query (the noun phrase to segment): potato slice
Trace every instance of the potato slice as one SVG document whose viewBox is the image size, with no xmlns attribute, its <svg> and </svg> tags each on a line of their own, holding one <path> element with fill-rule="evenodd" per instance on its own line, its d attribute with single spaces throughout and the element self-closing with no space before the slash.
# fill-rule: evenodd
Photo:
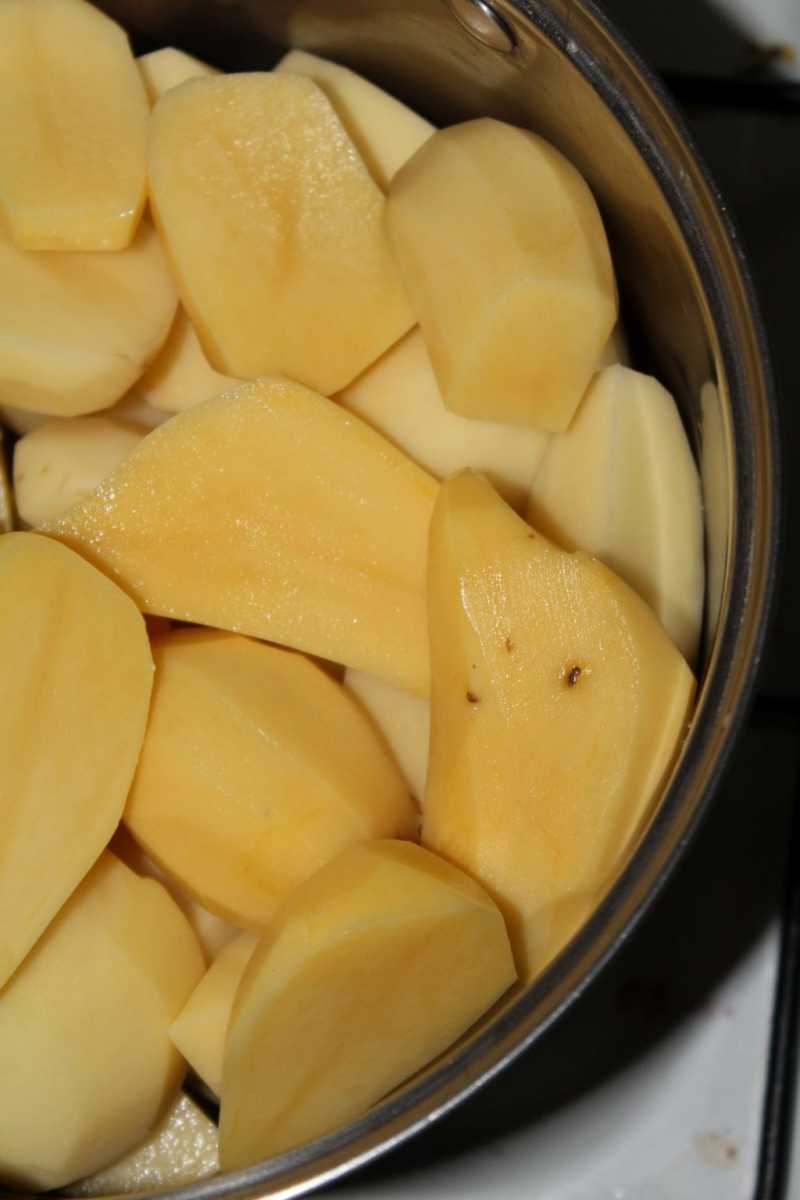
<svg viewBox="0 0 800 1200">
<path fill-rule="evenodd" d="M 511 425 L 471 419 L 450 411 L 444 406 L 421 332 L 417 327 L 336 397 L 340 402 L 386 436 L 420 465 L 441 479 L 464 467 L 472 467 L 485 473 L 512 507 L 523 508 L 535 473 L 548 443 L 548 434 Z"/>
<path fill-rule="evenodd" d="M 184 1067 L 168 1036 L 168 1028 L 203 973 L 203 959 L 192 930 L 162 886 L 139 878 L 109 852 L 104 853 L 0 995 L 0 1061 L 3 1065 L 0 1099 L 0 1180 L 12 1188 L 51 1190 L 108 1165 L 142 1141 L 179 1086 Z"/>
<path fill-rule="evenodd" d="M 575 168 L 554 148 L 534 134 L 489 118 L 453 126 L 433 135 L 391 181 L 387 207 L 387 229 L 411 303 L 419 321 L 446 407 L 467 417 L 526 425 L 554 433 L 566 428 L 594 371 L 617 316 L 617 294 L 604 227 L 591 192 Z"/>
<path fill-rule="evenodd" d="M 432 658 L 431 745 L 422 832 L 423 842 L 482 881 L 501 905 L 510 927 L 520 975 L 535 975 L 578 927 L 611 879 L 650 812 L 683 735 L 694 690 L 693 675 L 645 603 L 603 564 L 582 553 L 567 554 L 529 528 L 481 478 L 466 472 L 443 485 L 432 522 L 429 597 Z"/>
<path fill-rule="evenodd" d="M 4 819 L 0 831 L 0 912 L 8 915 L 0 923 L 0 988 L 5 983 L 107 844 L 121 816 L 143 738 L 152 681 L 152 662 L 143 620 L 131 601 L 114 585 L 66 547 L 35 534 L 11 533 L 0 536 L 0 659 L 3 676 L 3 703 L 0 712 L 0 760 L 3 764 Z"/>
<path fill-rule="evenodd" d="M 142 439 L 143 433 L 102 415 L 77 418 L 52 420 L 22 437 L 16 444 L 14 451 L 14 483 L 18 512 L 23 521 L 32 527 L 57 518 L 74 504 L 93 491 L 119 464 Z"/>
<path fill-rule="evenodd" d="M 430 716 L 430 704 L 428 700 L 393 686 L 385 681 L 360 671 L 347 669 L 344 680 L 345 686 L 357 696 L 385 737 L 401 769 L 413 796 L 421 802 L 424 795 L 428 752 Z"/>
<path fill-rule="evenodd" d="M 170 1029 L 170 1036 L 176 1047 L 196 1073 L 218 1097 L 221 1092 L 225 1044 L 230 1017 L 239 984 L 259 940 L 251 934 L 242 933 L 221 951 L 199 983 Z"/>
<path fill-rule="evenodd" d="M 257 931 L 265 927 L 285 894 L 351 842 L 381 836 L 414 836 L 416 816 L 401 775 L 358 706 L 343 688 L 302 656 L 234 635 L 205 630 L 179 630 L 153 642 L 156 677 L 148 730 L 124 816 L 127 827 L 149 856 L 204 906 L 239 926 Z"/>
<path fill-rule="evenodd" d="M 435 127 L 410 108 L 360 75 L 340 65 L 304 51 L 295 49 L 288 52 L 275 67 L 274 71 L 307 76 L 317 84 L 328 98 L 376 183 L 385 191 L 394 174 L 435 131 Z"/>
<path fill-rule="evenodd" d="M 111 408 L 104 411 L 104 415 L 108 416 L 126 425 L 140 429 L 144 435 L 165 422 L 170 418 L 170 414 L 152 406 L 139 391 L 140 379 L 135 386 L 129 391 Z"/>
<path fill-rule="evenodd" d="M 433 480 L 375 432 L 335 404 L 289 381 L 265 378 L 177 416 L 145 439 L 102 489 L 47 529 L 114 576 L 147 612 L 254 635 L 362 669 L 424 695 L 428 684 L 428 655 L 424 593 L 428 527 L 437 485 Z"/>
<path fill-rule="evenodd" d="M 626 366 L 631 366 L 630 350 L 626 331 L 620 319 L 612 331 L 596 365 L 596 370 L 601 370 L 602 368 L 619 364 Z"/>
<path fill-rule="evenodd" d="M 120 825 L 108 846 L 128 867 L 139 875 L 156 880 L 165 887 L 190 923 L 201 946 L 206 962 L 211 963 L 225 946 L 237 937 L 241 931 L 220 917 L 200 905 L 184 890 L 148 857 L 124 825 Z"/>
<path fill-rule="evenodd" d="M 327 98 L 310 79 L 288 74 L 252 73 L 189 81 L 163 96 L 153 111 L 149 153 L 150 202 L 174 265 L 182 300 L 214 369 L 245 380 L 278 371 L 328 395 L 343 388 L 408 329 L 414 321 L 384 232 L 385 199 L 365 168 Z"/>
<path fill-rule="evenodd" d="M 109 407 L 128 390 L 163 343 L 173 318 L 177 300 L 167 263 L 154 228 L 144 221 L 130 248 L 118 253 L 100 254 L 65 253 L 35 254 L 15 247 L 0 219 L 0 325 L 4 331 L 0 346 L 0 403 L 55 416 L 76 416 Z"/>
<path fill-rule="evenodd" d="M 704 582 L 702 502 L 697 468 L 674 399 L 655 379 L 622 366 L 610 366 L 596 375 L 568 431 L 552 440 L 533 483 L 527 511 L 530 523 L 567 550 L 582 549 L 600 558 L 646 600 L 689 663 L 695 660 L 702 621 Z"/>
<path fill-rule="evenodd" d="M 148 99 L 152 106 L 167 91 L 192 78 L 205 77 L 218 74 L 216 69 L 179 49 L 172 47 L 166 47 L 138 57 L 137 62 Z"/>
<path fill-rule="evenodd" d="M 208 1177 L 218 1172 L 218 1131 L 215 1124 L 188 1095 L 181 1093 L 144 1142 L 114 1164 L 63 1190 L 68 1196 L 107 1197 L 121 1193 L 162 1191 Z"/>
<path fill-rule="evenodd" d="M 85 0 L 2 0 L 0 20 L 0 199 L 15 243 L 26 250 L 71 251 L 114 251 L 127 247 L 134 235 L 145 204 L 148 103 L 124 30 Z"/>
<path fill-rule="evenodd" d="M 183 411 L 237 386 L 241 381 L 215 371 L 208 362 L 192 325 L 183 309 L 179 308 L 168 338 L 158 356 L 138 382 L 136 390 L 145 402 L 156 409 L 171 413 Z"/>
<path fill-rule="evenodd" d="M 48 421 L 49 417 L 45 414 L 31 412 L 8 405 L 0 405 L 0 420 L 11 430 L 20 435 L 27 433 Z"/>
<path fill-rule="evenodd" d="M 487 894 L 469 877 L 412 843 L 378 841 L 351 848 L 321 870 L 289 899 L 250 961 L 237 994 L 226 1043 L 220 1124 L 220 1153 L 223 1170 L 235 1169 L 308 1141 L 356 1117 L 449 1046 L 503 994 L 515 978 L 508 938 L 500 913 Z"/>
</svg>

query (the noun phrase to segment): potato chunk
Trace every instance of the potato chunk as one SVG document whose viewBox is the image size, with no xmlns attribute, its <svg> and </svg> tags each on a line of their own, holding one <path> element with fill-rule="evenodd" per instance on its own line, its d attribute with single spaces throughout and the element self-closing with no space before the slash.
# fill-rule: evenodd
<svg viewBox="0 0 800 1200">
<path fill-rule="evenodd" d="M 142 432 L 103 415 L 49 421 L 21 438 L 14 448 L 14 486 L 19 516 L 31 527 L 57 518 L 92 491 L 107 477 L 142 439 Z"/>
<path fill-rule="evenodd" d="M 149 101 L 153 105 L 163 94 L 189 79 L 217 75 L 216 69 L 179 49 L 171 47 L 166 47 L 141 56 L 137 60 L 139 69 Z"/>
<path fill-rule="evenodd" d="M 339 401 L 379 431 L 437 478 L 443 478 L 464 467 L 471 467 L 486 474 L 505 499 L 515 508 L 524 507 L 534 475 L 548 444 L 549 435 L 517 426 L 462 417 L 444 406 L 421 332 L 417 327 L 336 397 Z"/>
<path fill-rule="evenodd" d="M 235 1169 L 308 1141 L 356 1117 L 450 1045 L 503 994 L 516 978 L 502 915 L 486 893 L 470 878 L 413 843 L 378 841 L 351 848 L 321 870 L 288 900 L 250 961 L 237 994 L 227 1038 L 222 1087 L 220 1150 L 222 1169 Z"/>
<path fill-rule="evenodd" d="M 693 675 L 645 603 L 597 559 L 561 551 L 512 512 L 485 481 L 467 471 L 442 485 L 431 528 L 429 605 L 432 657 L 431 744 L 422 831 L 423 842 L 480 880 L 500 903 L 510 927 L 520 975 L 535 975 L 572 934 L 599 899 L 643 825 L 684 734 L 694 687 Z"/>
<path fill-rule="evenodd" d="M 35 254 L 14 246 L 0 218 L 0 373 L 0 403 L 53 416 L 75 416 L 107 408 L 122 396 L 140 376 L 167 336 L 178 301 L 157 233 L 148 222 L 143 222 L 133 243 L 122 252 L 103 254 L 63 253 Z"/>
<path fill-rule="evenodd" d="M 221 1091 L 225 1044 L 230 1017 L 239 984 L 259 940 L 251 934 L 243 933 L 222 949 L 200 981 L 169 1031 L 172 1041 L 196 1073 L 218 1097 Z"/>
<path fill-rule="evenodd" d="M 203 905 L 239 926 L 257 931 L 266 926 L 284 895 L 350 842 L 381 836 L 412 836 L 416 827 L 414 811 L 401 775 L 357 705 L 340 685 L 302 656 L 230 634 L 184 629 L 153 641 L 156 677 L 148 730 L 124 815 L 127 827 L 151 858 Z"/>
<path fill-rule="evenodd" d="M 108 572 L 135 597 L 144 611 L 270 639 L 374 674 L 424 695 L 428 684 L 428 653 L 424 594 L 428 529 L 436 488 L 433 480 L 378 434 L 333 403 L 287 380 L 262 379 L 177 416 L 147 437 L 103 487 L 47 529 Z"/>
<path fill-rule="evenodd" d="M 183 411 L 237 386 L 241 381 L 215 371 L 208 362 L 192 325 L 184 310 L 179 308 L 167 340 L 156 358 L 136 385 L 136 391 L 147 404 L 169 413 Z"/>
<path fill-rule="evenodd" d="M 0 709 L 0 761 L 3 765 L 3 820 L 0 832 L 0 925 L 0 987 L 8 979 L 107 844 L 121 816 L 143 738 L 152 681 L 152 662 L 143 620 L 133 604 L 115 585 L 66 547 L 35 534 L 11 533 L 0 536 L 0 658 L 3 680 L 3 703 Z"/>
<path fill-rule="evenodd" d="M 145 203 L 148 106 L 145 92 L 124 31 L 94 6 L 81 0 L 4 0 L 0 7 L 0 201 L 15 243 L 26 250 L 113 251 L 127 247 L 135 233 Z"/>
<path fill-rule="evenodd" d="M 295 49 L 288 52 L 276 66 L 274 71 L 307 76 L 317 84 L 328 98 L 376 183 L 385 191 L 395 173 L 434 132 L 434 126 L 394 97 L 365 78 L 343 66 L 304 51 Z"/>
<path fill-rule="evenodd" d="M 596 375 L 568 431 L 552 439 L 532 486 L 527 513 L 529 522 L 566 549 L 582 549 L 598 557 L 623 578 L 646 600 L 685 658 L 692 663 L 696 655 L 702 621 L 704 581 L 702 504 L 698 472 L 674 399 L 655 379 L 621 366 L 611 366 Z"/>
<path fill-rule="evenodd" d="M 427 767 L 430 717 L 430 704 L 428 700 L 403 690 L 363 672 L 347 669 L 344 680 L 345 686 L 356 695 L 385 737 L 401 769 L 413 796 L 420 802 L 424 796 Z"/>
<path fill-rule="evenodd" d="M 0 1180 L 14 1188 L 50 1190 L 108 1165 L 142 1141 L 179 1086 L 184 1067 L 168 1036 L 168 1028 L 203 973 L 202 955 L 189 925 L 164 889 L 153 881 L 141 880 L 109 852 L 105 852 L 0 995 L 0 1056 L 3 1084 L 0 1094 Z"/>
<path fill-rule="evenodd" d="M 616 288 L 606 236 L 595 201 L 582 177 L 558 151 L 534 134 L 489 118 L 453 126 L 433 135 L 393 178 L 388 197 L 387 227 L 411 304 L 421 327 L 446 406 L 467 417 L 526 425 L 554 433 L 566 428 L 595 369 L 618 314 Z"/>
<path fill-rule="evenodd" d="M 326 96 L 310 79 L 289 74 L 253 73 L 190 81 L 164 95 L 153 111 L 149 155 L 150 201 L 174 265 L 183 302 L 213 367 L 222 373 L 244 379 L 280 372 L 328 395 L 344 387 L 414 323 L 383 228 L 385 199 L 365 168 Z"/>
</svg>

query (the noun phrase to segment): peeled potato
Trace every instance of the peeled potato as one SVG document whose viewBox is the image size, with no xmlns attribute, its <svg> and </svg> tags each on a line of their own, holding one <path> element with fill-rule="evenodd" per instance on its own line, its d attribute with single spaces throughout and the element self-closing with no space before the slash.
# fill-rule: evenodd
<svg viewBox="0 0 800 1200">
<path fill-rule="evenodd" d="M 0 1181 L 12 1188 L 50 1190 L 109 1165 L 144 1139 L 180 1085 L 184 1067 L 168 1036 L 168 1028 L 203 973 L 203 960 L 194 935 L 176 905 L 159 884 L 139 878 L 110 853 L 105 852 L 0 994 L 0 1057 L 3 1085 L 0 1091 Z"/>
<path fill-rule="evenodd" d="M 139 69 L 149 101 L 152 105 L 167 91 L 192 78 L 211 76 L 218 73 L 216 69 L 196 58 L 174 47 L 166 47 L 141 56 L 137 60 Z"/>
<path fill-rule="evenodd" d="M 444 406 L 421 332 L 417 328 L 395 345 L 363 374 L 338 395 L 339 401 L 375 428 L 437 478 L 443 478 L 464 467 L 472 467 L 486 474 L 504 497 L 514 508 L 524 506 L 534 475 L 548 444 L 548 434 L 511 425 L 461 417 Z"/>
<path fill-rule="evenodd" d="M 3 0 L 0 12 L 0 200 L 13 239 L 21 249 L 40 251 L 116 251 L 127 246 L 134 235 L 145 203 L 148 106 L 142 82 L 122 28 L 85 0 Z"/>
<path fill-rule="evenodd" d="M 125 825 L 153 860 L 203 905 L 240 927 L 258 930 L 266 926 L 283 896 L 349 843 L 377 836 L 412 836 L 416 818 L 401 775 L 357 705 L 343 688 L 302 656 L 234 635 L 204 630 L 180 630 L 153 642 L 156 677 L 147 733 L 125 811 Z"/>
<path fill-rule="evenodd" d="M 428 527 L 436 490 L 434 481 L 378 434 L 333 403 L 287 380 L 263 379 L 178 415 L 143 441 L 102 488 L 47 529 L 109 573 L 134 596 L 144 611 L 270 639 L 377 675 L 424 694 L 429 680 L 424 592 Z"/>
<path fill-rule="evenodd" d="M 408 784 L 412 794 L 421 802 L 424 795 L 427 767 L 430 715 L 430 704 L 428 700 L 360 671 L 347 669 L 344 680 L 345 686 L 357 696 L 385 737 Z"/>
<path fill-rule="evenodd" d="M 183 411 L 238 385 L 240 381 L 215 371 L 209 363 L 189 319 L 183 309 L 179 308 L 167 340 L 157 357 L 136 385 L 136 391 L 149 406 L 169 413 Z"/>
<path fill-rule="evenodd" d="M 553 147 L 533 133 L 490 119 L 479 119 L 436 132 L 392 179 L 387 206 L 387 229 L 410 300 L 422 330 L 445 405 L 463 416 L 558 432 L 566 428 L 595 369 L 617 317 L 616 285 L 603 223 L 590 190 L 576 169 Z"/>
<path fill-rule="evenodd" d="M 230 1017 L 239 984 L 259 940 L 251 934 L 243 933 L 223 948 L 198 984 L 170 1029 L 170 1035 L 174 1044 L 200 1078 L 218 1097 L 221 1091 L 225 1044 Z"/>
<path fill-rule="evenodd" d="M 0 324 L 4 332 L 0 344 L 0 403 L 52 416 L 76 416 L 107 408 L 120 398 L 140 376 L 165 339 L 176 309 L 176 293 L 156 231 L 145 221 L 128 249 L 106 254 L 60 253 L 35 254 L 15 246 L 0 218 Z"/>
<path fill-rule="evenodd" d="M 0 827 L 0 913 L 6 914 L 0 925 L 0 989 L 103 850 L 120 819 L 141 746 L 147 716 L 153 669 L 144 623 L 134 604 L 98 571 L 58 542 L 28 533 L 11 533 L 0 536 L 0 658 L 3 681 L 3 702 L 0 708 L 0 761 L 3 765 L 3 821 Z"/>
<path fill-rule="evenodd" d="M 315 1138 L 353 1119 L 445 1049 L 471 1026 L 514 982 L 515 974 L 507 935 L 500 913 L 483 889 L 462 873 L 413 843 L 375 841 L 347 850 L 291 895 L 248 964 L 235 1001 L 225 1050 L 220 1117 L 220 1153 L 223 1170 L 237 1169 Z"/>
<path fill-rule="evenodd" d="M 312 80 L 291 74 L 252 73 L 190 81 L 164 95 L 153 111 L 149 152 L 150 204 L 171 256 L 183 303 L 212 366 L 223 374 L 246 379 L 279 372 L 328 395 L 344 387 L 414 323 L 384 231 L 385 199 L 365 168 L 327 98 Z"/>
<path fill-rule="evenodd" d="M 675 401 L 655 379 L 622 366 L 610 366 L 595 376 L 567 433 L 553 438 L 534 479 L 527 509 L 528 521 L 566 549 L 581 549 L 599 557 L 646 600 L 687 661 L 694 662 L 700 635 L 704 596 L 703 517 L 699 476 Z"/>
<path fill-rule="evenodd" d="M 644 823 L 683 738 L 695 687 L 692 673 L 645 603 L 597 559 L 560 550 L 518 517 L 483 480 L 467 471 L 443 484 L 432 521 L 429 598 L 432 663 L 431 745 L 422 827 L 422 842 L 481 881 L 500 904 L 508 922 L 521 976 L 534 976 L 587 918 Z"/>
<path fill-rule="evenodd" d="M 327 96 L 364 162 L 378 185 L 385 191 L 395 173 L 434 131 L 434 126 L 388 93 L 356 73 L 340 65 L 296 48 L 287 53 L 275 67 L 275 71 L 303 75 L 312 79 Z"/>
<path fill-rule="evenodd" d="M 108 476 L 141 440 L 143 433 L 102 415 L 77 418 L 51 420 L 21 438 L 14 447 L 14 487 L 19 516 L 31 527 L 57 518 L 92 491 Z"/>
</svg>

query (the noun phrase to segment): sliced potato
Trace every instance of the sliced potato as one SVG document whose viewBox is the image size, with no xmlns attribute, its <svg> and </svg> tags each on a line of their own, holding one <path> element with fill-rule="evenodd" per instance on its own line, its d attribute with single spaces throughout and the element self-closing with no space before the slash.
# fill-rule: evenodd
<svg viewBox="0 0 800 1200">
<path fill-rule="evenodd" d="M 127 247 L 134 235 L 145 204 L 148 107 L 146 95 L 123 29 L 86 0 L 3 0 L 0 12 L 0 200 L 13 239 L 21 249 L 40 251 L 116 251 Z"/>
<path fill-rule="evenodd" d="M 430 704 L 428 700 L 360 671 L 349 669 L 345 672 L 344 685 L 357 696 L 385 737 L 401 769 L 413 796 L 421 803 L 424 795 L 427 766 L 430 717 Z"/>
<path fill-rule="evenodd" d="M 325 93 L 377 184 L 385 191 L 394 174 L 434 132 L 434 126 L 394 97 L 358 74 L 338 64 L 301 50 L 294 49 L 288 52 L 274 68 L 275 72 L 286 72 L 310 77 Z"/>
<path fill-rule="evenodd" d="M 290 896 L 250 961 L 237 993 L 226 1042 L 220 1116 L 220 1153 L 223 1170 L 236 1169 L 306 1142 L 356 1117 L 451 1044 L 490 1007 L 516 979 L 503 918 L 487 894 L 469 877 L 413 843 L 379 841 L 351 847 Z"/>
<path fill-rule="evenodd" d="M 183 303 L 212 366 L 226 375 L 246 379 L 279 372 L 329 395 L 345 386 L 412 326 L 413 319 L 384 231 L 385 199 L 360 159 L 326 96 L 310 79 L 287 73 L 249 73 L 190 81 L 164 95 L 153 110 L 149 154 L 150 203 L 170 254 Z"/>
<path fill-rule="evenodd" d="M 106 851 L 0 994 L 0 1061 L 3 1065 L 3 1087 L 0 1091 L 0 1181 L 12 1188 L 50 1190 L 107 1166 L 142 1142 L 177 1091 L 184 1067 L 168 1036 L 168 1028 L 203 974 L 202 955 L 189 925 L 165 890 L 153 881 L 141 879 Z"/>
<path fill-rule="evenodd" d="M 7 914 L 0 924 L 0 989 L 5 983 L 103 850 L 118 823 L 140 751 L 147 715 L 153 668 L 144 623 L 133 603 L 104 576 L 61 544 L 28 532 L 0 535 L 0 659 L 3 675 L 3 703 L 0 709 L 0 761 L 3 765 L 3 821 L 0 830 L 0 912 Z"/>
<path fill-rule="evenodd" d="M 150 104 L 155 104 L 161 95 L 189 79 L 214 75 L 218 73 L 216 69 L 179 49 L 172 47 L 166 47 L 140 56 L 137 61 L 139 69 Z"/>
<path fill-rule="evenodd" d="M 136 385 L 136 390 L 142 400 L 155 409 L 171 413 L 185 410 L 237 386 L 241 381 L 215 371 L 209 363 L 188 317 L 183 309 L 179 307 L 169 337 L 157 357 Z"/>
<path fill-rule="evenodd" d="M 337 405 L 287 380 L 263 379 L 177 415 L 143 441 L 100 490 L 47 529 L 109 573 L 134 596 L 144 611 L 270 639 L 360 669 L 424 694 L 428 684 L 428 656 L 424 594 L 428 527 L 436 490 L 434 481 L 388 442 Z"/>
</svg>

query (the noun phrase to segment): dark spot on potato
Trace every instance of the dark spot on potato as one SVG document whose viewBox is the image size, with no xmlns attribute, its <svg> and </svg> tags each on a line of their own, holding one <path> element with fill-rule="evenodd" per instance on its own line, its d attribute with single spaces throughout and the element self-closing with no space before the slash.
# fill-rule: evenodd
<svg viewBox="0 0 800 1200">
<path fill-rule="evenodd" d="M 468 690 L 466 693 L 466 697 L 467 701 L 471 704 L 475 704 L 479 703 L 479 697 L 473 692 Z"/>
<path fill-rule="evenodd" d="M 577 683 L 581 675 L 582 671 L 580 666 L 575 665 L 566 672 L 565 681 L 568 687 L 574 687 Z"/>
<path fill-rule="evenodd" d="M 509 635 L 505 640 L 505 648 L 507 652 L 512 653 L 514 648 L 514 644 L 512 639 Z"/>
</svg>

